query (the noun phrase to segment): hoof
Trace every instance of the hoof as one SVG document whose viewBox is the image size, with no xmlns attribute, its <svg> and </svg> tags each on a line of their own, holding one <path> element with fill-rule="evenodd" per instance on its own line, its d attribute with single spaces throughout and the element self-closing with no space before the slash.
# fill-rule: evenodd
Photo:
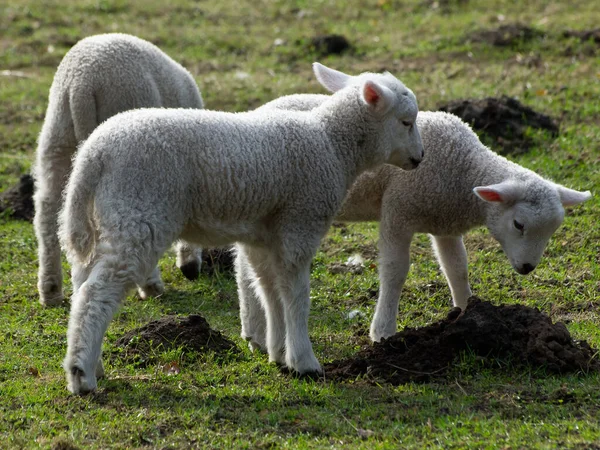
<svg viewBox="0 0 600 450">
<path fill-rule="evenodd" d="M 159 282 L 148 284 L 142 287 L 138 287 L 138 294 L 142 300 L 144 300 L 150 297 L 158 297 L 164 293 L 164 285 L 161 280 L 160 284 Z"/>
<path fill-rule="evenodd" d="M 279 363 L 275 363 L 280 372 L 281 373 L 285 375 L 289 375 L 294 373 L 294 371 L 290 370 L 285 364 Z"/>
<path fill-rule="evenodd" d="M 373 342 L 379 342 L 392 336 L 396 334 L 396 325 L 394 322 L 391 326 L 387 326 L 386 329 L 382 329 L 379 327 L 371 327 L 370 333 L 370 337 Z"/>
<path fill-rule="evenodd" d="M 305 376 L 310 377 L 317 376 L 317 377 L 323 374 L 323 370 L 320 364 L 316 358 L 312 353 L 308 354 L 301 358 L 291 358 L 290 355 L 286 355 L 286 364 L 294 373 L 295 371 L 295 376 L 302 378 Z"/>
<path fill-rule="evenodd" d="M 277 364 L 281 374 L 289 375 L 295 378 L 303 380 L 310 380 L 315 381 L 324 379 L 324 373 L 322 369 L 317 371 L 310 371 L 302 373 L 292 369 L 285 365 Z"/>
<path fill-rule="evenodd" d="M 191 261 L 181 266 L 180 269 L 183 275 L 189 280 L 193 281 L 199 279 L 200 269 L 200 264 L 196 261 Z"/>
<path fill-rule="evenodd" d="M 97 387 L 96 377 L 92 374 L 86 375 L 83 369 L 76 366 L 67 371 L 67 389 L 72 393 L 76 395 L 84 395 L 95 391 Z"/>
</svg>

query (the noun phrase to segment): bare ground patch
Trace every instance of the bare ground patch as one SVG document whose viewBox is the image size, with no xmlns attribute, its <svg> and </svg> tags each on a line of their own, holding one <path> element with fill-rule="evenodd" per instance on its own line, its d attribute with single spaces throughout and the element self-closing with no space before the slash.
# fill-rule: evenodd
<svg viewBox="0 0 600 450">
<path fill-rule="evenodd" d="M 33 192 L 34 188 L 33 179 L 30 174 L 25 174 L 20 177 L 19 182 L 14 186 L 0 193 L 0 213 L 8 209 L 12 218 L 26 220 L 32 222 L 34 215 Z"/>
<path fill-rule="evenodd" d="M 407 328 L 382 342 L 366 346 L 354 357 L 333 362 L 325 366 L 325 371 L 329 379 L 346 380 L 363 376 L 378 382 L 387 382 L 396 385 L 412 381 L 426 381 L 434 377 L 443 377 L 462 351 L 470 351 L 489 362 L 495 359 L 509 359 L 513 364 L 541 368 L 551 373 L 562 373 L 600 370 L 600 362 L 595 351 L 584 341 L 574 341 L 562 322 L 553 323 L 549 317 L 537 309 L 521 305 L 504 305 L 496 306 L 472 296 L 463 314 L 458 308 L 453 308 L 445 319 L 422 328 Z"/>
<path fill-rule="evenodd" d="M 517 154 L 526 152 L 534 142 L 528 137 L 526 132 L 528 128 L 547 130 L 554 136 L 558 135 L 559 127 L 551 117 L 537 112 L 512 97 L 503 96 L 499 98 L 488 97 L 484 99 L 468 100 L 456 100 L 440 106 L 439 110 L 451 113 L 456 115 L 469 124 L 476 130 L 484 133 L 494 141 L 500 148 L 502 154 Z"/>
<path fill-rule="evenodd" d="M 202 316 L 193 314 L 183 317 L 169 315 L 153 321 L 141 327 L 128 332 L 116 341 L 114 346 L 117 350 L 113 351 L 111 357 L 127 360 L 143 367 L 153 362 L 157 353 L 182 347 L 187 350 L 199 353 L 212 352 L 222 354 L 237 353 L 239 349 L 234 342 L 224 336 L 218 331 L 211 329 L 207 321 Z"/>
<path fill-rule="evenodd" d="M 518 23 L 511 24 L 505 24 L 493 29 L 484 29 L 473 32 L 468 35 L 467 40 L 474 42 L 481 42 L 500 47 L 509 47 L 520 43 L 527 42 L 540 37 L 544 36 L 544 33 L 534 28 Z"/>
</svg>

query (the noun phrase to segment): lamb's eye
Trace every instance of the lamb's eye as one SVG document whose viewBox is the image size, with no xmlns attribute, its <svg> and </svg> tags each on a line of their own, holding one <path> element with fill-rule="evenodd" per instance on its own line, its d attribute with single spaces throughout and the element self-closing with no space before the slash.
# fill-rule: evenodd
<svg viewBox="0 0 600 450">
<path fill-rule="evenodd" d="M 407 127 L 411 127 L 412 125 L 412 123 L 408 121 L 402 121 L 402 124 Z"/>
<path fill-rule="evenodd" d="M 524 230 L 524 225 L 519 222 L 516 220 L 515 219 L 513 223 L 514 225 L 514 226 L 517 230 L 522 231 Z"/>
</svg>

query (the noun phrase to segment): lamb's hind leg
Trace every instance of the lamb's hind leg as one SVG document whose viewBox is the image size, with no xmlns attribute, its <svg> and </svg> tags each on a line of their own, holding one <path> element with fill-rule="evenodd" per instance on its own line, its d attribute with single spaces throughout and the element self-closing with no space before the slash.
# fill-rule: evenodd
<svg viewBox="0 0 600 450">
<path fill-rule="evenodd" d="M 195 280 L 199 277 L 202 260 L 202 249 L 180 239 L 175 245 L 175 248 L 177 257 L 176 264 L 186 278 L 190 280 Z"/>
<path fill-rule="evenodd" d="M 57 219 L 62 200 L 61 196 L 71 167 L 70 157 L 76 148 L 47 148 L 41 142 L 34 172 L 34 179 L 35 187 L 34 200 L 35 216 L 33 221 L 38 245 L 38 259 L 39 263 L 38 276 L 38 284 L 39 300 L 42 305 L 50 306 L 59 304 L 63 301 L 62 280 L 61 253 L 57 234 L 58 230 L 58 224 Z"/>
<path fill-rule="evenodd" d="M 384 338 L 388 338 L 396 333 L 399 297 L 408 273 L 410 264 L 410 243 L 413 235 L 397 235 L 389 233 L 382 223 L 380 232 L 379 249 L 379 268 L 380 292 L 370 330 L 370 336 L 373 341 L 377 342 Z"/>
<path fill-rule="evenodd" d="M 461 236 L 431 236 L 436 256 L 440 264 L 442 270 L 449 284 L 454 305 L 464 310 L 466 308 L 468 298 L 472 295 L 468 279 L 468 262 L 466 250 Z"/>
<path fill-rule="evenodd" d="M 66 372 L 69 391 L 75 394 L 82 394 L 96 390 L 97 385 L 97 375 L 103 375 L 103 368 L 100 360 L 102 340 L 110 321 L 125 295 L 126 291 L 135 285 L 135 262 L 122 256 L 102 254 L 93 265 L 86 280 L 80 286 L 72 300 L 67 336 L 68 349 L 63 365 Z M 82 268 L 76 268 L 80 273 Z"/>
<path fill-rule="evenodd" d="M 235 268 L 239 302 L 240 307 L 241 335 L 248 343 L 251 350 L 255 350 L 267 353 L 266 336 L 266 313 L 255 290 L 254 283 L 257 283 L 257 276 L 252 267 L 242 245 L 237 245 L 235 252 Z"/>
</svg>

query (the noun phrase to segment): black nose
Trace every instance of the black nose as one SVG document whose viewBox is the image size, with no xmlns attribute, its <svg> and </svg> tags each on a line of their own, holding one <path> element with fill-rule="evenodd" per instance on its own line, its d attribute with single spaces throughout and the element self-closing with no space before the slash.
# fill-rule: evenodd
<svg viewBox="0 0 600 450">
<path fill-rule="evenodd" d="M 411 157 L 409 159 L 414 168 L 418 167 L 421 161 Z"/>
<path fill-rule="evenodd" d="M 518 269 L 518 272 L 523 275 L 525 275 L 533 271 L 535 268 L 534 266 L 528 263 L 526 263 Z"/>
</svg>

